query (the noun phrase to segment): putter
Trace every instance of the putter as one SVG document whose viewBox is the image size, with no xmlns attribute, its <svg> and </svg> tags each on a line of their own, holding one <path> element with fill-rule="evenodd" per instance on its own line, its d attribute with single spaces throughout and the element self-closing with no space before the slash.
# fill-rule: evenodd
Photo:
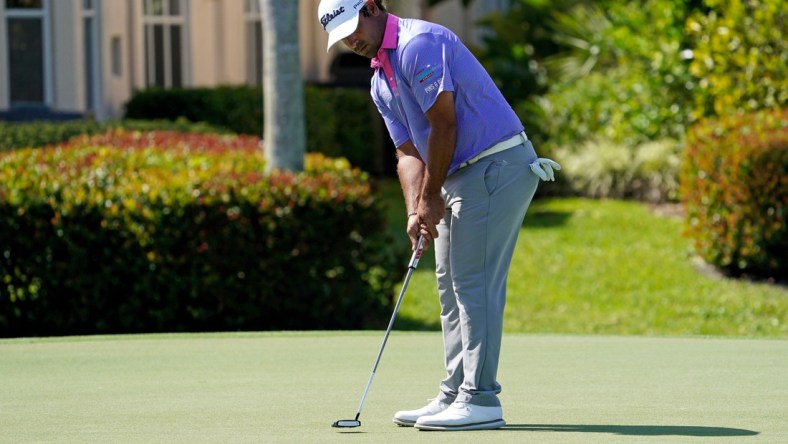
<svg viewBox="0 0 788 444">
<path fill-rule="evenodd" d="M 405 292 L 409 281 L 413 272 L 416 268 L 423 252 L 423 236 L 420 235 L 417 242 L 417 247 L 413 253 L 409 264 L 407 273 L 390 321 L 370 376 L 362 396 L 355 419 L 351 419 L 339 420 L 333 423 L 331 427 L 346 428 L 360 427 L 361 423 L 359 419 L 361 411 L 369 390 L 384 349 L 393 326 Z"/>
</svg>

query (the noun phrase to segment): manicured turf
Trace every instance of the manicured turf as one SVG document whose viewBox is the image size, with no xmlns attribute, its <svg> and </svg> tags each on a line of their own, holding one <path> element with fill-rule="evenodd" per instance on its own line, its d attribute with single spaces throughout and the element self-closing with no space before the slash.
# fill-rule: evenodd
<svg viewBox="0 0 788 444">
<path fill-rule="evenodd" d="M 391 416 L 397 409 L 418 407 L 435 394 L 442 375 L 440 334 L 393 331 L 361 417 L 363 427 L 343 431 L 329 427 L 334 420 L 353 417 L 384 332 L 340 332 L 121 336 L 0 341 L 0 442 L 188 442 L 323 443 L 327 442 L 620 443 L 788 442 L 788 340 L 766 340 L 593 336 L 506 335 L 499 376 L 507 428 L 497 431 L 452 433 L 424 432 L 393 426 Z"/>
</svg>

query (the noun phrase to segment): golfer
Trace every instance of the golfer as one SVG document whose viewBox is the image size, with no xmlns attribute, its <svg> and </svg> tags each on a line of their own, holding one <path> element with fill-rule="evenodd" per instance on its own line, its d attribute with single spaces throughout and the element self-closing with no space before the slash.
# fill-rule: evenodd
<svg viewBox="0 0 788 444">
<path fill-rule="evenodd" d="M 496 379 L 501 343 L 507 276 L 517 236 L 539 180 L 553 180 L 553 168 L 561 169 L 554 161 L 538 158 L 519 120 L 485 70 L 453 32 L 439 25 L 414 19 L 401 19 L 388 12 L 382 0 L 322 0 L 317 14 L 321 25 L 328 33 L 328 49 L 340 40 L 355 53 L 372 59 L 371 94 L 397 149 L 397 169 L 407 208 L 407 233 L 414 248 L 419 235 L 434 245 L 447 377 L 440 383 L 438 396 L 421 409 L 395 412 L 394 423 L 426 430 L 464 430 L 495 429 L 505 425 L 498 395 L 502 389 Z"/>
</svg>

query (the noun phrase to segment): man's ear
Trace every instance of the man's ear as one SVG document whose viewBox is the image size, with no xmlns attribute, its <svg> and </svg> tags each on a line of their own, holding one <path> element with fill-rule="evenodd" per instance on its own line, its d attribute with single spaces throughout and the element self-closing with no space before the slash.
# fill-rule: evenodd
<svg viewBox="0 0 788 444">
<path fill-rule="evenodd" d="M 361 11 L 362 15 L 366 18 L 379 15 L 380 11 L 376 4 L 374 0 L 367 0 L 365 5 Z"/>
</svg>

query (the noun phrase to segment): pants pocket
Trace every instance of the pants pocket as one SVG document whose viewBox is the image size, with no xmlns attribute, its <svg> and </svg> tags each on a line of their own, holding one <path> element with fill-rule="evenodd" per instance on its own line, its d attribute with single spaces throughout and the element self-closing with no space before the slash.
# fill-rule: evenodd
<svg viewBox="0 0 788 444">
<path fill-rule="evenodd" d="M 499 162 L 492 161 L 486 169 L 484 175 L 485 188 L 488 194 L 489 195 L 493 194 L 498 187 L 501 171 L 501 166 Z"/>
</svg>

